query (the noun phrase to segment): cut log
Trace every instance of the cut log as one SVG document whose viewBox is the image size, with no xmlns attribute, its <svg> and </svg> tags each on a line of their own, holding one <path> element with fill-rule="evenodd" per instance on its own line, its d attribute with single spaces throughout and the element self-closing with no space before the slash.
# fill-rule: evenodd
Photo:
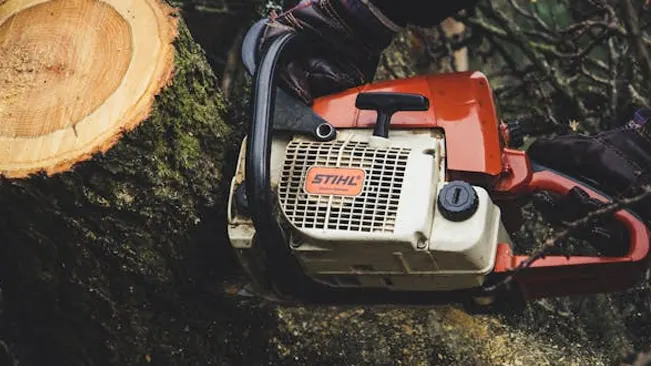
<svg viewBox="0 0 651 366">
<path fill-rule="evenodd" d="M 10 0 L 0 7 L 0 122 L 0 172 L 9 177 L 21 177 L 41 170 L 51 174 L 69 169 L 74 163 L 88 159 L 92 154 L 105 151 L 118 141 L 121 134 L 136 127 L 148 115 L 154 96 L 170 79 L 173 63 L 173 50 L 171 43 L 176 31 L 175 18 L 171 17 L 171 9 L 155 0 L 126 1 L 120 0 Z"/>
<path fill-rule="evenodd" d="M 240 335 L 246 326 L 265 328 L 256 310 L 240 309 L 235 301 L 224 301 L 220 277 L 232 264 L 224 231 L 225 219 L 223 193 L 229 184 L 228 175 L 244 129 L 235 123 L 227 107 L 218 89 L 219 84 L 200 47 L 193 41 L 183 21 L 173 14 L 170 7 L 156 0 L 0 0 L 0 168 L 5 176 L 0 181 L 0 285 L 3 295 L 0 336 L 23 365 L 196 365 L 263 364 L 240 350 L 261 345 Z"/>
</svg>

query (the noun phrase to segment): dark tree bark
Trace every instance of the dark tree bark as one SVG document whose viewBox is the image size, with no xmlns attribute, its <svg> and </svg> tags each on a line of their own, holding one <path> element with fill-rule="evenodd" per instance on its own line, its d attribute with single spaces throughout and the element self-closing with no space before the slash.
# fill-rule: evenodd
<svg viewBox="0 0 651 366">
<path fill-rule="evenodd" d="M 227 186 L 232 152 L 237 149 L 243 128 L 235 122 L 218 89 L 219 82 L 207 62 L 203 51 L 192 39 L 183 21 L 179 19 L 178 36 L 174 42 L 175 55 L 173 79 L 156 98 L 148 118 L 131 132 L 125 133 L 107 153 L 78 164 L 70 170 L 49 177 L 43 174 L 21 179 L 5 179 L 0 182 L 0 285 L 4 296 L 0 335 L 22 365 L 220 365 L 228 360 L 238 364 L 254 362 L 242 351 L 264 347 L 262 331 L 246 337 L 247 328 L 263 328 L 264 318 L 253 308 L 240 308 L 238 302 L 223 298 L 222 275 L 233 269 L 224 231 L 224 191 Z"/>
</svg>

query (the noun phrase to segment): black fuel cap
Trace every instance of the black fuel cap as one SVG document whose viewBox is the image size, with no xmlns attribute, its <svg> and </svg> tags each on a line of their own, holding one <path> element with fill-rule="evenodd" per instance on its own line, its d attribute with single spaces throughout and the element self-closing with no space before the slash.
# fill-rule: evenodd
<svg viewBox="0 0 651 366">
<path fill-rule="evenodd" d="M 463 221 L 471 217 L 476 211 L 478 207 L 479 201 L 478 195 L 474 189 L 469 183 L 462 181 L 452 181 L 444 186 L 439 193 L 437 205 L 442 215 L 448 220 L 457 222 L 459 221 Z"/>
</svg>

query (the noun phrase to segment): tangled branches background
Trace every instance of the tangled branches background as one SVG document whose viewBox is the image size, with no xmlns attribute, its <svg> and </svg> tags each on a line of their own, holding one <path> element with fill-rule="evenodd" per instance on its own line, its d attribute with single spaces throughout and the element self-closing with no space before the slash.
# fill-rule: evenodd
<svg viewBox="0 0 651 366">
<path fill-rule="evenodd" d="M 479 6 L 475 16 L 463 19 L 479 34 L 480 44 L 478 55 L 485 63 L 495 64 L 490 58 L 494 56 L 503 66 L 490 76 L 499 86 L 495 91 L 504 113 L 536 125 L 554 125 L 555 129 L 568 127 L 568 121 L 577 121 L 580 127 L 589 132 L 610 128 L 629 117 L 635 108 L 649 105 L 649 77 L 651 73 L 651 58 L 647 48 L 651 43 L 648 32 L 649 14 L 642 9 L 643 3 L 630 0 L 615 1 L 599 0 L 575 1 L 527 2 L 511 0 L 499 7 L 486 1 Z"/>
<path fill-rule="evenodd" d="M 397 67 L 400 71 L 392 71 L 395 76 L 457 69 L 451 61 L 441 68 L 441 62 L 454 59 L 454 51 L 467 50 L 470 69 L 479 70 L 487 74 L 493 86 L 504 119 L 519 119 L 526 127 L 526 131 L 533 136 L 545 133 L 594 132 L 624 124 L 637 107 L 650 107 L 651 87 L 651 54 L 650 13 L 645 2 L 630 0 L 554 0 L 546 1 L 524 0 L 507 0 L 503 1 L 481 1 L 473 11 L 455 16 L 458 32 L 451 37 L 441 25 L 432 29 L 409 28 L 401 38 L 403 44 L 393 45 L 402 52 L 408 51 L 410 56 L 400 56 L 408 62 L 399 62 L 390 53 L 383 64 L 385 71 Z"/>
</svg>

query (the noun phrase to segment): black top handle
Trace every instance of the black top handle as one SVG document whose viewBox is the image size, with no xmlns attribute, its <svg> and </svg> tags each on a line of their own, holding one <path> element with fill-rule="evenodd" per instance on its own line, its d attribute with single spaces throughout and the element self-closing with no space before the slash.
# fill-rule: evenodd
<svg viewBox="0 0 651 366">
<path fill-rule="evenodd" d="M 384 92 L 367 92 L 365 93 L 359 93 L 356 99 L 356 107 L 361 110 L 373 110 L 377 112 L 377 119 L 373 135 L 379 137 L 388 138 L 391 119 L 396 112 L 403 111 L 428 111 L 430 104 L 428 98 L 419 94 Z"/>
</svg>

